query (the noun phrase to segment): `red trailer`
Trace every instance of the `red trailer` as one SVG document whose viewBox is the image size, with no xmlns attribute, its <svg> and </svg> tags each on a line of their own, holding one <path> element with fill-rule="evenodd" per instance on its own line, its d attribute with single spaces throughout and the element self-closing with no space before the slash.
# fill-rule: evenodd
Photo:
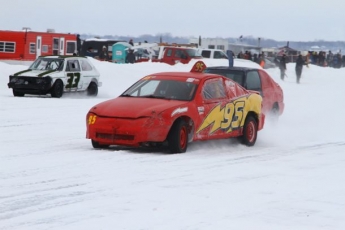
<svg viewBox="0 0 345 230">
<path fill-rule="evenodd" d="M 25 29 L 27 30 L 19 31 L 0 30 L 0 61 L 6 61 L 10 62 L 17 61 L 34 61 L 38 56 L 45 55 L 72 55 L 76 52 L 77 48 L 77 35 L 75 34 L 56 33 L 52 30 L 48 30 L 47 32 L 38 32 Z"/>
</svg>

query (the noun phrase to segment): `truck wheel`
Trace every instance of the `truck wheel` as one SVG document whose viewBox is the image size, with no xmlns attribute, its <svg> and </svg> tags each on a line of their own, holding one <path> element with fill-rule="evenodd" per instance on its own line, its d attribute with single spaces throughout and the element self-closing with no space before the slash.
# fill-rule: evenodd
<svg viewBox="0 0 345 230">
<path fill-rule="evenodd" d="M 104 145 L 98 144 L 100 143 L 93 140 L 91 140 L 91 141 L 93 148 L 98 149 L 103 148 L 107 148 L 110 146 L 108 145 Z"/>
<path fill-rule="evenodd" d="M 252 146 L 255 144 L 257 137 L 257 122 L 253 116 L 249 115 L 246 119 L 243 129 L 243 134 L 241 138 L 241 142 L 246 145 L 248 146 Z"/>
<path fill-rule="evenodd" d="M 18 97 L 23 97 L 25 94 L 17 91 L 14 89 L 13 90 L 13 96 Z"/>
<path fill-rule="evenodd" d="M 51 89 L 51 96 L 55 98 L 60 98 L 63 94 L 63 82 L 60 80 L 56 80 L 52 88 Z"/>
<path fill-rule="evenodd" d="M 97 96 L 98 92 L 98 86 L 95 82 L 91 82 L 88 87 L 87 90 L 87 95 L 90 96 Z"/>
<path fill-rule="evenodd" d="M 178 119 L 173 125 L 168 135 L 168 142 L 169 148 L 171 153 L 182 153 L 186 152 L 188 144 L 188 128 L 186 122 L 182 119 Z"/>
</svg>

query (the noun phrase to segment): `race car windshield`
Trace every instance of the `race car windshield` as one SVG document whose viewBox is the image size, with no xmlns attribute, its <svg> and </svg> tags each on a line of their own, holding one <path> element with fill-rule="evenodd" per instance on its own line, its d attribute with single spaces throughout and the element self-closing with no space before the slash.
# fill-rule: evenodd
<svg viewBox="0 0 345 230">
<path fill-rule="evenodd" d="M 197 86 L 197 84 L 190 82 L 170 80 L 164 80 L 150 79 L 148 80 L 141 80 L 136 83 L 123 93 L 120 97 L 138 97 L 158 99 L 163 99 L 189 101 L 193 99 Z"/>
<path fill-rule="evenodd" d="M 28 68 L 31 70 L 56 70 L 61 71 L 63 67 L 63 59 L 51 58 L 39 58 Z"/>
</svg>

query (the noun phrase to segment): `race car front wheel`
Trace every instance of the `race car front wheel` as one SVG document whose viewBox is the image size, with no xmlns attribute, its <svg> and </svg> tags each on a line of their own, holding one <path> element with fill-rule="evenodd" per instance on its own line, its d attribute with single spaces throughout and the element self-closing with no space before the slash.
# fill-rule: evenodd
<svg viewBox="0 0 345 230">
<path fill-rule="evenodd" d="M 255 144 L 257 137 L 257 129 L 258 127 L 256 119 L 253 116 L 249 115 L 246 119 L 243 129 L 243 135 L 241 138 L 242 143 L 248 146 L 252 146 Z"/>
<path fill-rule="evenodd" d="M 51 89 L 51 96 L 55 98 L 60 98 L 63 94 L 63 82 L 60 80 L 56 80 L 52 88 Z"/>
<path fill-rule="evenodd" d="M 93 140 L 91 140 L 91 141 L 93 148 L 97 149 L 104 148 L 108 148 L 109 146 L 110 145 L 106 145 L 98 144 L 100 143 Z"/>
<path fill-rule="evenodd" d="M 13 96 L 18 97 L 22 97 L 26 94 L 16 91 L 18 90 L 13 89 Z"/>
<path fill-rule="evenodd" d="M 169 148 L 171 153 L 182 153 L 186 152 L 188 144 L 188 129 L 187 124 L 183 119 L 179 119 L 177 120 L 176 120 L 171 129 L 168 136 L 168 142 Z"/>
<path fill-rule="evenodd" d="M 97 96 L 98 92 L 98 87 L 96 83 L 95 82 L 91 82 L 88 87 L 87 90 L 87 95 L 90 96 Z"/>
</svg>

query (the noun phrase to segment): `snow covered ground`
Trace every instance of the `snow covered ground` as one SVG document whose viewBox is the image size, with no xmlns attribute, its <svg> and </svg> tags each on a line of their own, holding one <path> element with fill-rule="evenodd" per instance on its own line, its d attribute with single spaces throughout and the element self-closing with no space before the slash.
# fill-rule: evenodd
<svg viewBox="0 0 345 230">
<path fill-rule="evenodd" d="M 259 133 L 256 146 L 249 148 L 227 140 L 191 143 L 186 154 L 168 154 L 130 149 L 115 148 L 108 150 L 94 150 L 89 140 L 85 139 L 85 117 L 88 110 L 97 103 L 117 96 L 137 80 L 147 74 L 163 71 L 189 71 L 193 64 L 172 66 L 156 63 L 143 63 L 131 65 L 106 63 L 92 60 L 100 72 L 103 84 L 97 98 L 86 98 L 69 95 L 56 99 L 49 96 L 26 96 L 22 98 L 15 98 L 7 87 L 8 75 L 27 67 L 0 63 L 0 230 L 39 230 L 43 229 L 70 230 L 120 229 L 127 230 L 227 230 L 231 229 L 280 230 L 306 230 L 345 229 L 345 120 L 344 116 L 345 84 L 345 69 L 324 68 L 313 66 L 304 69 L 300 85 L 295 83 L 294 64 L 288 64 L 287 79 L 283 82 L 279 80 L 279 69 L 267 70 L 284 90 L 286 108 L 277 125 L 268 124 Z M 226 61 L 208 60 L 207 65 L 227 65 Z M 240 60 L 236 60 L 235 65 L 250 65 Z"/>
</svg>

